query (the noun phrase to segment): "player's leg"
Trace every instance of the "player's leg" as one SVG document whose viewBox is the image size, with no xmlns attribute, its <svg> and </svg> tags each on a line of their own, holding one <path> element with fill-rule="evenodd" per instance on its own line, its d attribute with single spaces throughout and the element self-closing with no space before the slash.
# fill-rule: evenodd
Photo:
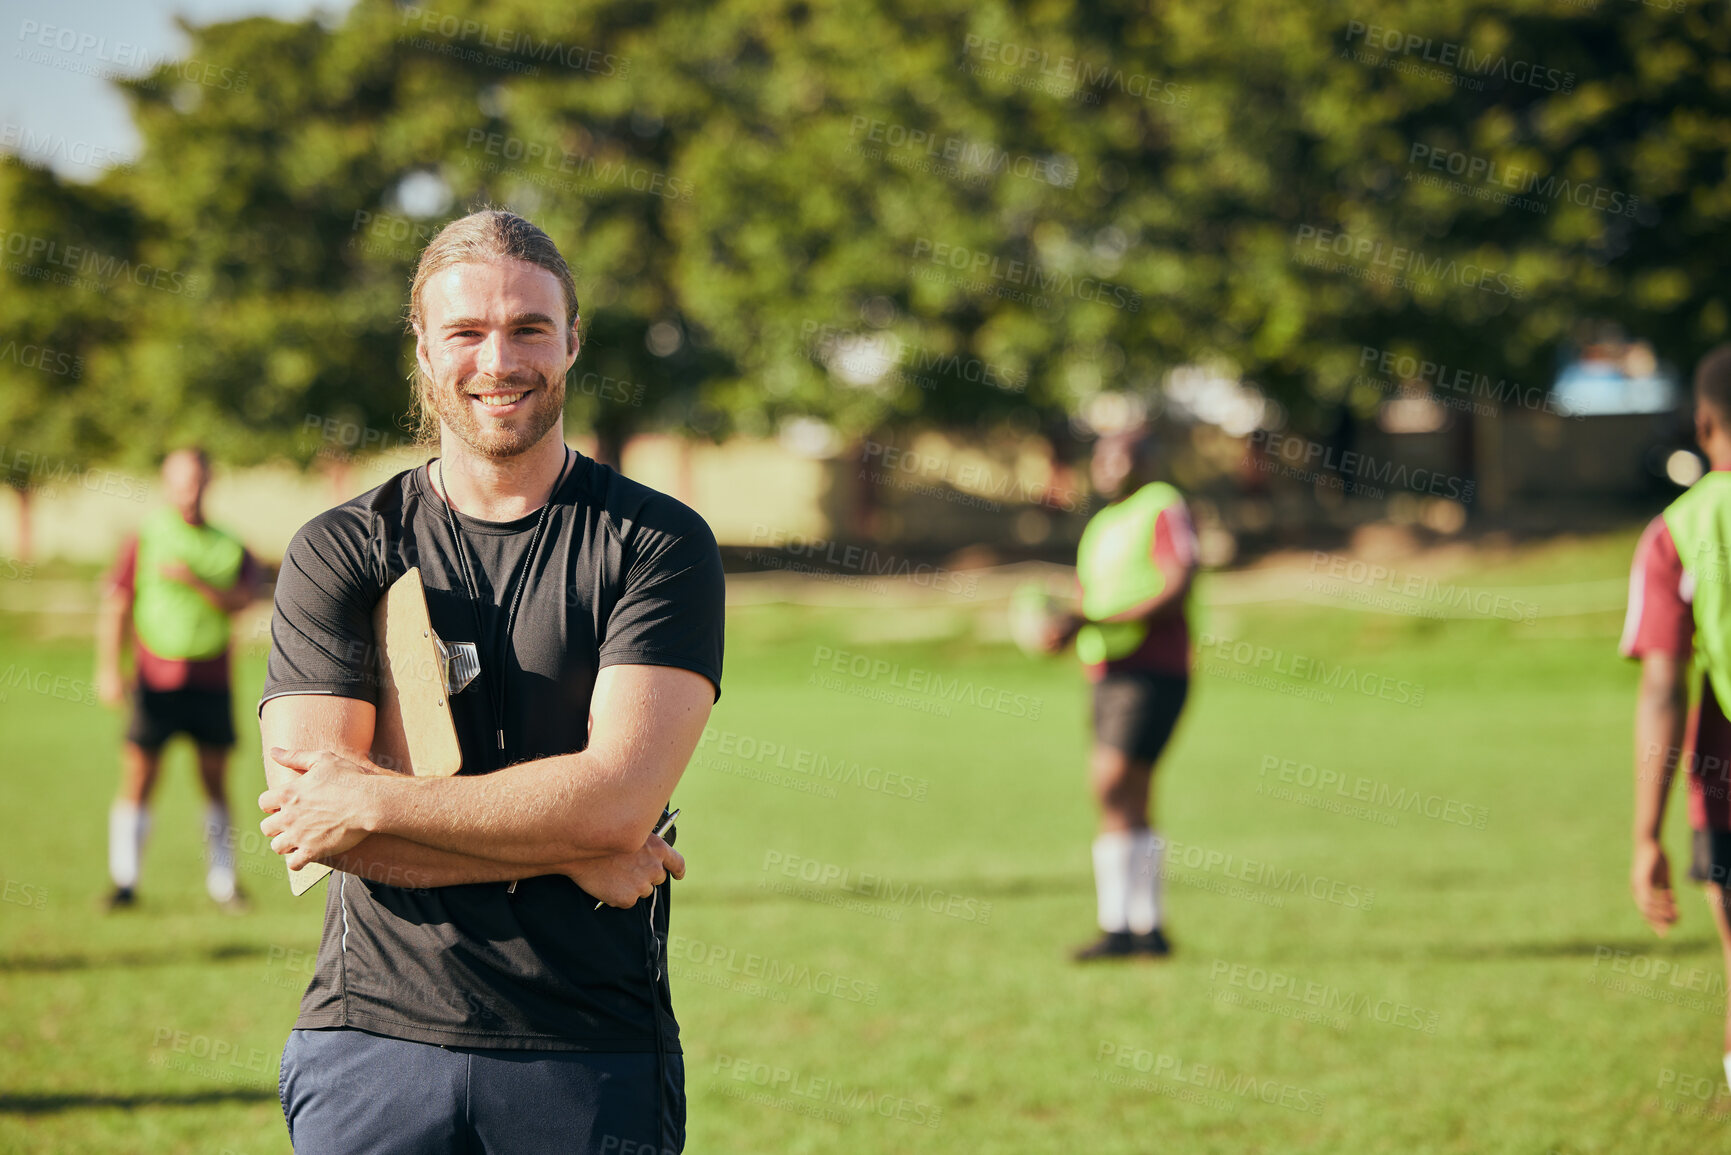
<svg viewBox="0 0 1731 1155">
<path fill-rule="evenodd" d="M 1095 743 L 1090 761 L 1090 780 L 1100 813 L 1100 827 L 1093 846 L 1100 941 L 1075 953 L 1078 960 L 1137 954 L 1163 955 L 1170 952 L 1162 928 L 1164 842 L 1149 823 L 1154 766 L 1173 729 L 1187 689 L 1186 679 L 1141 675 L 1107 677 L 1095 687 L 1094 719 Z"/>
<path fill-rule="evenodd" d="M 109 817 L 109 867 L 113 888 L 108 899 L 109 909 L 121 909 L 133 905 L 141 871 L 141 861 L 150 826 L 149 801 L 159 774 L 161 748 L 167 737 L 156 694 L 140 686 L 134 692 L 132 717 L 122 746 L 120 779 Z"/>
<path fill-rule="evenodd" d="M 236 885 L 235 842 L 226 792 L 226 776 L 229 758 L 234 742 L 231 696 L 226 692 L 187 691 L 185 724 L 197 742 L 199 774 L 206 801 L 203 829 L 207 848 L 207 891 L 212 900 L 228 908 L 238 910 L 245 904 Z"/>
<path fill-rule="evenodd" d="M 207 891 L 212 900 L 223 905 L 235 904 L 240 896 L 236 881 L 236 856 L 234 835 L 226 793 L 226 774 L 230 751 L 228 747 L 199 745 L 197 750 L 200 781 L 207 801 L 203 826 L 207 852 Z"/>
<path fill-rule="evenodd" d="M 580 1155 L 629 1152 L 633 1155 L 678 1155 L 685 1146 L 685 1099 L 682 1056 L 668 1054 L 664 1071 L 656 1054 L 478 1050 L 464 1051 L 473 1058 L 468 1100 L 477 1137 L 486 1151 L 503 1153 L 559 1151 Z"/>
<path fill-rule="evenodd" d="M 1731 911 L 1727 905 L 1731 900 L 1731 891 L 1722 885 L 1708 883 L 1705 888 L 1709 905 L 1719 932 L 1728 979 L 1731 979 Z M 1724 1040 L 1724 1064 L 1728 1085 L 1731 1085 L 1731 1003 L 1728 1003 Z"/>
<path fill-rule="evenodd" d="M 400 1155 L 478 1150 L 464 1117 L 469 1058 L 466 1052 L 370 1034 L 356 1029 L 305 1030 L 293 1030 L 284 1048 L 279 1076 L 279 1098 L 294 1150 L 305 1155 Z"/>
</svg>

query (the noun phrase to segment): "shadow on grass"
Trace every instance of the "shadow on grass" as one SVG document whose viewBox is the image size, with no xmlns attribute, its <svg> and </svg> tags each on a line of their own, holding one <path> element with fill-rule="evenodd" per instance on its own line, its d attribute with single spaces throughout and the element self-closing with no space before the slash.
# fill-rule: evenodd
<svg viewBox="0 0 1731 1155">
<path fill-rule="evenodd" d="M 1505 959 L 1588 958 L 1604 958 L 1604 952 L 1654 956 L 1685 956 L 1716 953 L 1718 946 L 1716 941 L 1704 939 L 1664 939 L 1644 938 L 1600 941 L 1576 940 L 1541 942 L 1507 942 L 1473 943 L 1427 948 L 1424 953 L 1429 957 L 1463 962 L 1488 961 Z"/>
<path fill-rule="evenodd" d="M 221 962 L 265 956 L 271 948 L 258 944 L 224 944 L 203 949 L 191 948 L 171 948 L 143 951 L 139 950 L 81 954 L 0 957 L 0 973 L 44 973 L 92 969 L 148 967 L 205 962 Z"/>
<path fill-rule="evenodd" d="M 778 885 L 707 885 L 691 891 L 689 900 L 731 904 L 783 903 L 800 900 L 802 894 L 789 892 L 791 887 L 813 894 L 830 894 L 885 901 L 917 889 L 961 896 L 992 899 L 1054 895 L 1094 894 L 1093 880 L 1083 875 L 1063 875 L 984 879 L 935 879 L 853 870 L 843 880 L 832 877 L 822 881 L 785 877 L 772 869 L 770 880 Z M 848 880 L 856 887 L 865 886 L 865 890 L 849 889 Z"/>
<path fill-rule="evenodd" d="M 130 1095 L 81 1094 L 0 1094 L 0 1115 L 9 1114 L 36 1115 L 78 1110 L 107 1109 L 131 1110 L 158 1107 L 193 1107 L 229 1103 L 273 1102 L 278 1098 L 277 1092 L 269 1088 L 232 1089 L 177 1093 L 154 1093 Z"/>
</svg>

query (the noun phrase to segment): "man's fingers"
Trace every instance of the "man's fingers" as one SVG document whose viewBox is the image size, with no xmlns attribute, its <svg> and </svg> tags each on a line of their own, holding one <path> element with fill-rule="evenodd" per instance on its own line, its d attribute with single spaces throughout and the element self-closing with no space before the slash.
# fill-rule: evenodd
<svg viewBox="0 0 1731 1155">
<path fill-rule="evenodd" d="M 272 747 L 269 754 L 273 761 L 284 767 L 304 772 L 311 769 L 324 752 L 316 751 L 293 751 L 280 747 Z"/>
<path fill-rule="evenodd" d="M 267 790 L 258 797 L 258 805 L 261 810 L 273 813 L 281 809 L 284 801 L 283 797 L 275 790 Z"/>
<path fill-rule="evenodd" d="M 273 837 L 281 832 L 286 827 L 286 820 L 281 816 L 280 811 L 274 811 L 266 816 L 259 824 L 260 831 L 267 837 Z"/>
<path fill-rule="evenodd" d="M 674 879 L 684 879 L 686 866 L 685 860 L 681 854 L 670 847 L 663 859 L 663 863 L 666 870 Z"/>
</svg>

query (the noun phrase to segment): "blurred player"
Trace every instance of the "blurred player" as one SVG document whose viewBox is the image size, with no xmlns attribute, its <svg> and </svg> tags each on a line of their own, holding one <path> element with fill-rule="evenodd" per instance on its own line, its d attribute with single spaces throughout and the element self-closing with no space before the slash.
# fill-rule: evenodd
<svg viewBox="0 0 1731 1155">
<path fill-rule="evenodd" d="M 1091 483 L 1109 502 L 1087 525 L 1078 549 L 1079 612 L 1056 617 L 1047 628 L 1046 648 L 1054 653 L 1074 639 L 1093 687 L 1093 746 L 1089 772 L 1102 817 L 1093 848 L 1100 939 L 1073 954 L 1078 961 L 1171 953 L 1162 929 L 1163 839 L 1149 826 L 1152 773 L 1183 709 L 1189 682 L 1189 637 L 1184 608 L 1196 564 L 1196 538 L 1181 494 L 1171 485 L 1153 480 L 1153 441 L 1144 429 L 1101 439 L 1091 462 Z"/>
<path fill-rule="evenodd" d="M 1636 906 L 1656 933 L 1663 935 L 1678 918 L 1667 859 L 1661 845 L 1663 819 L 1671 781 L 1681 753 L 1685 752 L 1689 769 L 1689 818 L 1693 833 L 1690 879 L 1702 883 L 1731 969 L 1731 922 L 1727 909 L 1727 879 L 1731 872 L 1731 725 L 1724 704 L 1731 701 L 1731 345 L 1721 345 L 1702 359 L 1695 377 L 1695 434 L 1712 470 L 1649 524 L 1635 551 L 1621 653 L 1642 662 L 1635 723 L 1635 809 L 1631 882 Z M 1702 672 L 1698 705 L 1690 712 L 1688 669 L 1692 651 Z M 1724 1067 L 1731 1082 L 1731 1018 L 1727 1016 Z"/>
<path fill-rule="evenodd" d="M 200 449 L 171 452 L 162 466 L 162 483 L 169 504 L 153 513 L 123 546 L 103 596 L 97 631 L 97 687 L 105 704 L 120 704 L 130 684 L 122 675 L 122 652 L 129 636 L 133 639 L 132 717 L 123 745 L 120 783 L 109 822 L 110 909 L 132 906 L 150 822 L 148 803 L 159 773 L 162 746 L 174 735 L 185 732 L 196 743 L 200 778 L 207 801 L 204 827 L 208 851 L 207 890 L 213 901 L 233 911 L 245 905 L 236 885 L 234 847 L 225 787 L 228 754 L 235 741 L 231 704 L 229 649 L 231 616 L 254 599 L 260 570 L 238 539 L 204 521 L 202 502 L 209 479 L 209 461 Z"/>
</svg>

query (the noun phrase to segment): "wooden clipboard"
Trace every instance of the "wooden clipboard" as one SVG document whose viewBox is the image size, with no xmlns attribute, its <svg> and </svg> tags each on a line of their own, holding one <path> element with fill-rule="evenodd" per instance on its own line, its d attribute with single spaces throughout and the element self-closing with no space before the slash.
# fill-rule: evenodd
<svg viewBox="0 0 1731 1155">
<path fill-rule="evenodd" d="M 461 769 L 462 758 L 449 703 L 446 669 L 431 624 L 419 568 L 411 568 L 386 591 L 374 611 L 376 667 L 381 687 L 371 754 L 374 762 L 390 770 L 410 766 L 416 776 L 452 776 Z M 299 870 L 288 870 L 291 893 L 299 897 L 329 873 L 329 867 L 316 863 Z"/>
</svg>

